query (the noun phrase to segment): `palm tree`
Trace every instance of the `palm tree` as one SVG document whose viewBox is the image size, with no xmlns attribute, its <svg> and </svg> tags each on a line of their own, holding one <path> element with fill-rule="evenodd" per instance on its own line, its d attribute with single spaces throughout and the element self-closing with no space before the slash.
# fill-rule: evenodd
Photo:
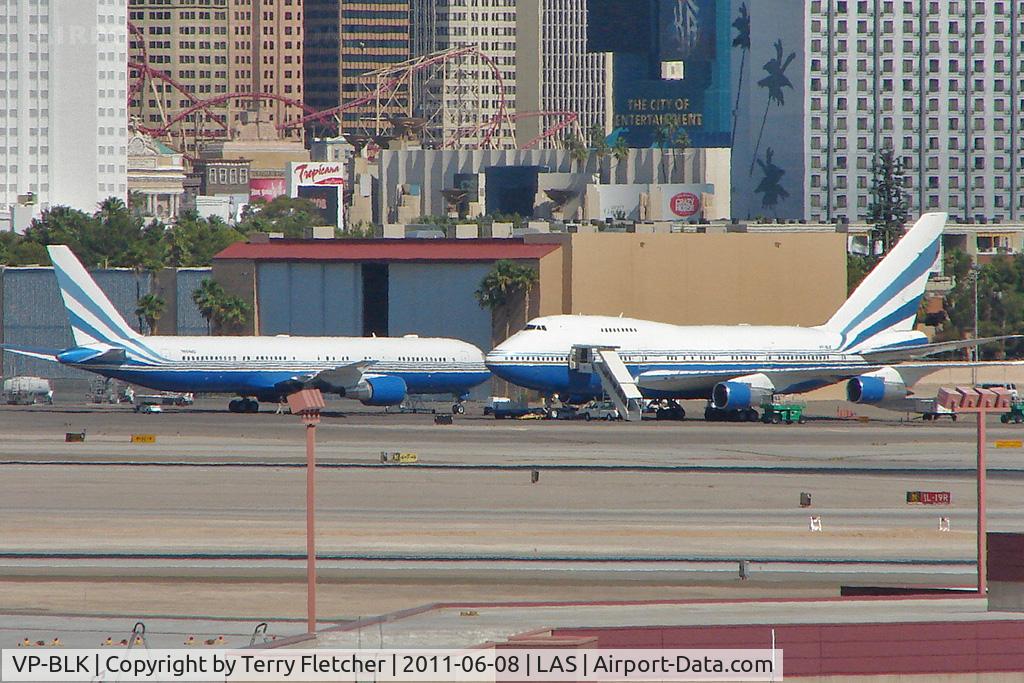
<svg viewBox="0 0 1024 683">
<path fill-rule="evenodd" d="M 598 165 L 602 182 L 605 182 L 605 173 L 604 162 L 610 153 L 611 149 L 607 142 L 607 139 L 603 127 L 598 124 L 594 124 L 589 131 L 590 147 L 596 155 L 598 159 Z"/>
<path fill-rule="evenodd" d="M 475 295 L 480 306 L 493 311 L 509 304 L 515 295 L 527 293 L 538 280 L 538 274 L 536 270 L 530 267 L 511 260 L 499 260 L 483 280 Z"/>
<path fill-rule="evenodd" d="M 166 303 L 164 299 L 154 294 L 146 294 L 138 299 L 135 314 L 145 320 L 148 329 L 151 336 L 155 331 L 156 325 L 163 313 L 166 307 Z"/>
<path fill-rule="evenodd" d="M 220 329 L 233 333 L 238 332 L 250 319 L 252 312 L 252 306 L 239 297 L 231 295 L 225 295 L 221 301 L 218 309 L 215 313 L 215 319 Z"/>
<path fill-rule="evenodd" d="M 654 130 L 655 147 L 661 151 L 661 157 L 659 161 L 659 178 L 662 183 L 666 182 L 665 177 L 666 170 L 665 167 L 665 149 L 671 145 L 675 134 L 676 129 L 668 123 L 661 123 Z"/>
<path fill-rule="evenodd" d="M 673 157 L 673 169 L 675 169 L 676 163 L 676 151 L 682 156 L 684 163 L 680 181 L 685 182 L 685 154 L 691 143 L 690 138 L 686 130 L 682 128 L 678 128 L 675 133 L 672 139 Z"/>
<path fill-rule="evenodd" d="M 590 151 L 585 143 L 577 133 L 572 133 L 563 140 L 564 147 L 569 153 L 572 162 L 577 163 L 577 170 L 582 173 L 585 169 L 585 165 L 590 156 Z"/>
<path fill-rule="evenodd" d="M 497 338 L 504 339 L 509 336 L 513 319 L 518 318 L 517 311 L 522 305 L 522 318 L 529 316 L 529 295 L 539 278 L 537 270 L 510 260 L 501 260 L 496 262 L 493 269 L 485 276 L 475 294 L 480 306 L 492 312 L 492 334 Z"/>
<path fill-rule="evenodd" d="M 198 289 L 193 292 L 192 298 L 202 316 L 207 322 L 208 334 L 212 333 L 212 322 L 217 316 L 223 300 L 226 295 L 222 286 L 214 280 L 208 279 L 203 279 Z"/>
<path fill-rule="evenodd" d="M 625 139 L 622 135 L 619 135 L 610 149 L 611 154 L 615 161 L 615 175 L 618 176 L 619 167 L 622 162 L 628 159 L 630 150 L 629 146 Z"/>
</svg>

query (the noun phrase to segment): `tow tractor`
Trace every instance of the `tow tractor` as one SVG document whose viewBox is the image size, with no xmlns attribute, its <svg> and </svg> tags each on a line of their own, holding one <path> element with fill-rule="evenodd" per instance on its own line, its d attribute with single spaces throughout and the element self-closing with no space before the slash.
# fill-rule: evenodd
<svg viewBox="0 0 1024 683">
<path fill-rule="evenodd" d="M 1010 403 L 1010 411 L 1000 416 L 1000 421 L 1004 424 L 1012 423 L 1017 424 L 1024 422 L 1024 400 L 1016 399 Z"/>
<path fill-rule="evenodd" d="M 804 412 L 805 406 L 797 403 L 766 402 L 761 405 L 762 414 L 761 421 L 766 424 L 778 424 L 784 421 L 787 425 L 795 422 L 801 424 L 805 422 Z"/>
</svg>

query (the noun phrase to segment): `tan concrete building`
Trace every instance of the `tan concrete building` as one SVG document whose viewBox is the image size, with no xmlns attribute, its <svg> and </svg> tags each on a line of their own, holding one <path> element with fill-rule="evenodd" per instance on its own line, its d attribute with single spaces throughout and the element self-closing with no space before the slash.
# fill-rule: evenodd
<svg viewBox="0 0 1024 683">
<path fill-rule="evenodd" d="M 367 96 L 379 87 L 377 78 L 367 74 L 407 61 L 410 57 L 410 0 L 305 0 L 305 103 L 318 110 L 335 108 Z M 376 101 L 371 101 L 341 113 L 341 132 L 376 134 L 376 120 L 394 116 L 407 116 L 409 112 L 410 82 L 404 81 L 378 112 Z"/>
<path fill-rule="evenodd" d="M 528 317 L 563 314 L 620 315 L 679 324 L 745 324 L 815 325 L 825 322 L 846 299 L 846 234 L 833 233 L 707 233 L 659 234 L 619 233 L 529 235 L 522 239 L 411 240 L 271 240 L 233 245 L 215 258 L 214 275 L 230 291 L 255 305 L 257 330 L 263 334 L 411 334 L 453 336 L 489 348 L 522 327 Z M 538 269 L 539 281 L 525 302 L 492 316 L 478 305 L 473 292 L 499 259 L 513 259 Z M 311 303 L 300 311 L 289 304 L 298 293 Z M 318 321 L 308 311 L 335 311 Z"/>
<path fill-rule="evenodd" d="M 303 101 L 303 21 L 303 0 L 231 0 L 231 10 L 229 14 L 229 31 L 231 38 L 229 46 L 229 91 L 274 94 L 299 102 Z M 304 114 L 300 107 L 276 100 L 261 100 L 258 107 L 259 119 L 275 126 L 302 118 Z M 232 123 L 237 123 L 239 112 L 254 108 L 251 100 L 235 99 Z M 299 127 L 285 130 L 286 137 L 302 139 L 303 129 Z"/>
<path fill-rule="evenodd" d="M 222 98 L 220 102 L 173 125 L 173 138 L 182 151 L 196 147 L 196 130 L 227 136 L 232 127 L 239 123 L 242 112 L 255 111 L 263 121 L 275 126 L 304 116 L 301 107 L 279 101 L 226 97 L 232 93 L 264 93 L 300 101 L 303 97 L 302 54 L 303 16 L 302 0 L 129 0 L 130 50 L 129 82 L 142 84 L 129 103 L 130 112 L 149 128 L 162 128 L 198 101 Z M 286 135 L 301 140 L 302 128 L 286 130 Z M 163 74 L 164 78 L 144 73 L 141 64 Z"/>
</svg>

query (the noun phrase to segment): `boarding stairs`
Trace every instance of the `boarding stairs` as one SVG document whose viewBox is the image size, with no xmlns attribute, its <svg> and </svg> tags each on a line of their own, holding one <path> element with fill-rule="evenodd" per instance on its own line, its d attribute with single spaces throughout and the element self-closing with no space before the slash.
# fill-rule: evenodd
<svg viewBox="0 0 1024 683">
<path fill-rule="evenodd" d="M 598 374 L 603 390 L 609 397 L 624 420 L 631 421 L 640 421 L 642 417 L 642 395 L 635 381 L 619 355 L 616 347 L 576 345 L 572 347 L 570 358 L 570 368 L 584 374 Z"/>
</svg>

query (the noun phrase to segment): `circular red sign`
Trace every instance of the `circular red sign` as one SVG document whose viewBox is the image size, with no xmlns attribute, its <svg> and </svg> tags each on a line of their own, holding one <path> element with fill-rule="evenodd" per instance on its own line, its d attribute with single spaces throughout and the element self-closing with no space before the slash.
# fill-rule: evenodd
<svg viewBox="0 0 1024 683">
<path fill-rule="evenodd" d="M 690 217 L 696 214 L 700 211 L 700 197 L 690 192 L 682 192 L 672 197 L 670 201 L 670 208 L 672 213 L 680 217 Z"/>
</svg>

